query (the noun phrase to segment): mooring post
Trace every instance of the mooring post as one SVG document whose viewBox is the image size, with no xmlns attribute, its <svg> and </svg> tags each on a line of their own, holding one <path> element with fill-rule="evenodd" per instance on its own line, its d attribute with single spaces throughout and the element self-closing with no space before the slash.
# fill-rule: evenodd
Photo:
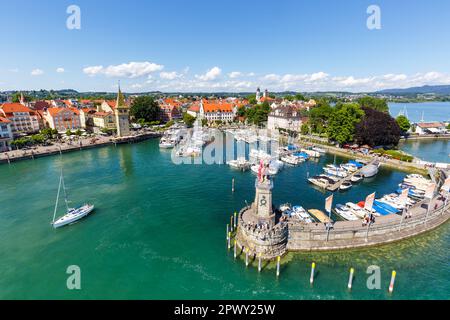
<svg viewBox="0 0 450 320">
<path fill-rule="evenodd" d="M 312 264 L 311 271 L 310 280 L 310 284 L 313 285 L 314 281 L 315 269 L 316 265 L 314 261 Z"/>
<path fill-rule="evenodd" d="M 8 162 L 9 165 L 11 162 L 9 156 L 9 154 L 6 154 Z"/>
<path fill-rule="evenodd" d="M 237 257 L 237 241 L 235 238 L 234 243 L 234 259 L 238 258 Z"/>
<path fill-rule="evenodd" d="M 371 221 L 369 221 L 367 225 L 367 229 L 366 234 L 365 242 L 368 242 L 369 229 L 371 224 Z"/>
<path fill-rule="evenodd" d="M 354 273 L 354 268 L 350 268 L 350 274 L 348 284 L 348 289 L 350 290 L 352 289 L 352 285 Z"/>
<path fill-rule="evenodd" d="M 227 224 L 226 231 L 226 239 L 228 242 L 230 230 L 229 229 L 229 224 Z"/>
<path fill-rule="evenodd" d="M 396 271 L 394 271 L 396 270 L 392 271 L 391 281 L 390 282 L 389 289 L 389 293 L 392 293 L 394 289 L 394 285 L 396 276 Z"/>
<path fill-rule="evenodd" d="M 231 216 L 230 219 L 230 227 L 231 225 L 230 229 L 232 233 L 234 231 L 233 220 L 233 216 Z"/>
<path fill-rule="evenodd" d="M 234 194 L 235 190 L 235 180 L 233 177 L 232 182 L 232 191 Z"/>
<path fill-rule="evenodd" d="M 237 227 L 237 212 L 234 212 L 234 225 L 236 229 Z"/>
<path fill-rule="evenodd" d="M 261 255 L 262 257 L 261 253 L 258 253 L 258 272 L 261 272 L 262 264 L 262 262 Z"/>
<path fill-rule="evenodd" d="M 281 258 L 279 255 L 277 258 L 277 265 L 276 274 L 278 278 L 280 274 L 280 262 Z"/>
<path fill-rule="evenodd" d="M 246 258 L 245 262 L 247 268 L 249 264 L 249 249 L 247 248 L 246 247 L 245 254 L 246 252 L 246 256 L 245 260 Z"/>
<path fill-rule="evenodd" d="M 231 232 L 229 232 L 228 237 L 228 249 L 231 249 Z"/>
</svg>

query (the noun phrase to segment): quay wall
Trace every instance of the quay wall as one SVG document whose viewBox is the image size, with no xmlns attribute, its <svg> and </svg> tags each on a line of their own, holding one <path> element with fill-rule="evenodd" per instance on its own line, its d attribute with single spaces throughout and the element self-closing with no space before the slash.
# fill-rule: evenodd
<svg viewBox="0 0 450 320">
<path fill-rule="evenodd" d="M 0 154 L 0 164 L 32 159 L 49 156 L 78 151 L 95 148 L 103 147 L 107 146 L 120 144 L 135 143 L 146 140 L 159 137 L 162 135 L 158 133 L 147 133 L 142 135 L 120 138 L 111 138 L 110 140 L 92 144 L 85 144 L 81 146 L 77 145 L 67 146 L 60 149 L 53 147 L 54 148 L 49 147 L 44 150 L 46 151 L 37 151 L 33 150 L 25 152 L 25 155 L 15 156 L 7 156 L 6 153 Z"/>
<path fill-rule="evenodd" d="M 361 221 L 352 222 L 348 221 L 335 223 L 334 228 L 330 230 L 329 235 L 323 224 L 305 225 L 293 224 L 289 224 L 289 235 L 287 246 L 287 251 L 328 251 L 359 248 L 364 247 L 382 245 L 406 239 L 432 230 L 447 222 L 450 218 L 450 205 L 444 211 L 442 207 L 433 212 L 429 213 L 428 219 L 426 219 L 426 211 L 415 215 L 411 218 L 405 219 L 398 215 L 391 215 L 383 217 L 378 217 L 375 224 L 369 227 L 362 226 Z"/>
</svg>

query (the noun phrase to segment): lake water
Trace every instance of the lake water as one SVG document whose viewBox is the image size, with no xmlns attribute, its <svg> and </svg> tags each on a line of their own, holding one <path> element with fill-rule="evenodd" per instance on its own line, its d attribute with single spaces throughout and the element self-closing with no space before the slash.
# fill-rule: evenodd
<svg viewBox="0 0 450 320">
<path fill-rule="evenodd" d="M 433 140 L 418 140 L 414 141 L 412 140 L 399 143 L 399 148 L 404 151 L 414 156 L 423 160 L 436 163 L 450 163 L 450 140 L 437 140 L 431 139 Z"/>
<path fill-rule="evenodd" d="M 409 120 L 416 123 L 422 121 L 422 114 L 425 122 L 442 121 L 450 121 L 450 102 L 422 102 L 420 103 L 389 103 L 390 112 L 393 117 L 397 117 L 399 113 L 406 109 Z"/>
<path fill-rule="evenodd" d="M 289 254 L 281 269 L 281 276 L 277 280 L 273 266 L 267 266 L 260 275 L 254 266 L 246 269 L 242 260 L 234 261 L 232 254 L 226 250 L 225 230 L 231 214 L 254 199 L 254 174 L 235 172 L 225 165 L 173 165 L 168 151 L 160 151 L 156 139 L 138 144 L 106 147 L 0 166 L 0 299 L 276 299 L 447 299 L 450 295 L 450 228 L 448 224 L 424 236 L 386 246 L 361 250 L 327 253 Z M 323 208 L 326 195 L 306 184 L 307 173 L 319 173 L 324 163 L 334 161 L 330 155 L 317 162 L 308 162 L 297 168 L 286 168 L 275 178 L 274 201 L 279 204 L 286 202 L 302 205 L 306 208 Z M 70 199 L 75 202 L 90 201 L 97 206 L 92 215 L 74 225 L 56 230 L 50 226 L 61 166 L 63 166 Z M 383 169 L 378 176 L 355 187 L 347 193 L 336 193 L 336 203 L 361 200 L 374 190 L 380 195 L 392 192 L 404 177 L 403 173 Z M 66 287 L 66 268 L 74 264 L 81 268 L 81 291 L 69 291 Z M 366 270 L 369 265 L 379 265 L 382 275 L 382 290 L 368 290 Z M 348 269 L 354 266 L 356 273 L 353 292 L 347 292 Z M 312 260 L 316 262 L 318 272 L 314 287 L 309 286 L 309 273 Z M 392 269 L 397 271 L 396 289 L 392 297 L 387 292 Z M 236 193 L 231 193 L 231 179 L 236 178 Z"/>
</svg>

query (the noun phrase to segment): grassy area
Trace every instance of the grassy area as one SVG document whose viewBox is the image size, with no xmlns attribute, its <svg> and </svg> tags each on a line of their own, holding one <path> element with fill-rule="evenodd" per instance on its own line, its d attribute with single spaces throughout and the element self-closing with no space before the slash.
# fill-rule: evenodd
<svg viewBox="0 0 450 320">
<path fill-rule="evenodd" d="M 373 154 L 386 155 L 390 157 L 390 158 L 406 162 L 412 162 L 414 159 L 414 157 L 406 154 L 400 151 L 396 150 L 390 150 L 378 149 L 371 152 L 375 153 Z"/>
</svg>

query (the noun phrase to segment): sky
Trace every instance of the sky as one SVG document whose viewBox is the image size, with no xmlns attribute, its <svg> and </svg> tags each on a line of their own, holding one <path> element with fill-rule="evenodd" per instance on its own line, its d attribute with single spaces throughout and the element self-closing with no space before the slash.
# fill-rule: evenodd
<svg viewBox="0 0 450 320">
<path fill-rule="evenodd" d="M 450 84 L 450 0 L 271 0 L 189 0 L 70 0 L 0 0 L 2 11 L 0 22 L 0 91 L 12 90 L 71 89 L 82 91 L 115 91 L 119 80 L 124 91 L 131 92 L 161 91 L 166 92 L 253 92 L 258 87 L 272 91 L 341 91 L 364 92 L 390 88 L 402 88 L 421 85 Z M 368 10 L 372 5 L 378 6 L 380 14 L 377 21 L 373 10 Z M 79 7 L 80 19 L 73 15 L 72 5 Z M 72 28 L 78 20 L 80 29 Z M 372 28 L 379 20 L 379 29 Z"/>
</svg>

